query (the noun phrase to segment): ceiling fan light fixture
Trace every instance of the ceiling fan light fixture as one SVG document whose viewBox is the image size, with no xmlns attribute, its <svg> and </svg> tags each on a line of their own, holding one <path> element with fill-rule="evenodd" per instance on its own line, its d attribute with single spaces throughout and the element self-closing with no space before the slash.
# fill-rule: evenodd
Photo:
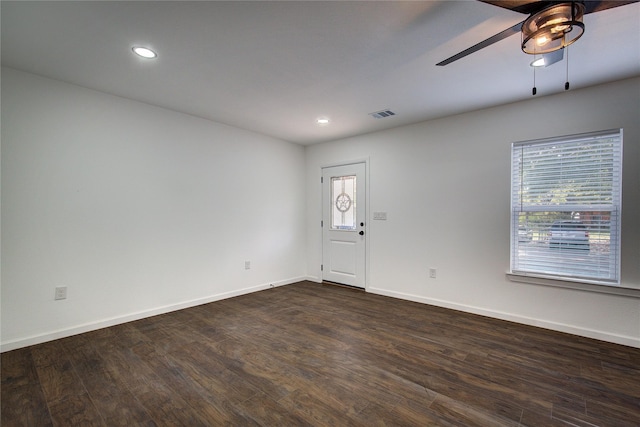
<svg viewBox="0 0 640 427">
<path fill-rule="evenodd" d="M 530 66 L 533 67 L 543 67 L 546 65 L 544 57 L 539 57 L 541 58 L 536 59 L 530 63 Z"/>
<path fill-rule="evenodd" d="M 564 58 L 564 49 L 559 49 L 559 50 L 541 55 L 541 56 L 530 63 L 530 67 L 547 67 L 556 63 L 560 61 Z"/>
<path fill-rule="evenodd" d="M 522 42 L 521 47 L 524 52 L 528 54 L 542 54 L 552 52 L 568 46 L 580 38 L 584 32 L 585 27 L 582 21 L 583 19 L 585 8 L 584 4 L 577 2 L 568 2 L 553 5 L 531 15 L 522 25 Z"/>
</svg>

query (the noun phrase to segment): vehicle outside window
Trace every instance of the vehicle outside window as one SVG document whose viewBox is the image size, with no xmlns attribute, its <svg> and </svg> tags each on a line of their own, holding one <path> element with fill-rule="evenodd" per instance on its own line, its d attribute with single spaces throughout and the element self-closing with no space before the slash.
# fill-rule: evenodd
<svg viewBox="0 0 640 427">
<path fill-rule="evenodd" d="M 587 226 L 580 221 L 574 220 L 558 220 L 553 223 L 549 232 L 549 244 L 550 248 L 566 248 L 584 250 L 588 251 L 590 248 L 589 233 Z"/>
</svg>

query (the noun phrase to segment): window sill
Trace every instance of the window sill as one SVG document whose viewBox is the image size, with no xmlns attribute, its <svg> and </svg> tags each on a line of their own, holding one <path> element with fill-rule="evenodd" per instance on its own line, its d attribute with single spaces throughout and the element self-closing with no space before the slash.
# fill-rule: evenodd
<svg viewBox="0 0 640 427">
<path fill-rule="evenodd" d="M 565 288 L 593 292 L 624 296 L 638 298 L 640 298 L 640 289 L 628 288 L 615 285 L 601 285 L 575 281 L 552 279 L 552 278 L 512 273 L 506 273 L 507 278 L 511 281 L 538 285 Z"/>
</svg>

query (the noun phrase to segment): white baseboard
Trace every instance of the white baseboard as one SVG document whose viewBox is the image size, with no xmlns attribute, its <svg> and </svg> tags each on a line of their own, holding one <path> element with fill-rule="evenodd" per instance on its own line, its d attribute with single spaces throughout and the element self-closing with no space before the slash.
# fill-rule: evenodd
<svg viewBox="0 0 640 427">
<path fill-rule="evenodd" d="M 1 343 L 0 348 L 0 353 L 100 329 L 149 317 L 213 302 L 268 289 L 272 284 L 276 287 L 296 283 L 304 280 L 321 283 L 321 279 L 314 276 L 306 276 L 277 281 L 201 298 L 116 317 L 88 323 L 73 327 Z M 461 304 L 376 288 L 367 288 L 367 292 L 390 297 L 456 310 L 543 328 L 633 347 L 640 348 L 640 338 L 620 335 L 537 319 Z"/>
<path fill-rule="evenodd" d="M 304 280 L 309 280 L 305 277 L 298 277 L 285 280 L 277 281 L 214 295 L 202 298 L 187 301 L 124 315 L 54 331 L 6 342 L 0 343 L 0 353 L 71 336 L 125 323 L 200 305 L 268 289 L 273 285 L 275 287 L 282 286 L 298 282 Z"/>
<path fill-rule="evenodd" d="M 367 291 L 371 293 L 426 304 L 480 315 L 542 328 L 609 342 L 633 347 L 640 348 L 640 338 L 636 337 L 614 334 L 606 332 L 578 327 L 571 325 L 554 322 L 517 315 L 510 313 L 484 309 L 483 308 L 456 303 L 448 301 L 429 298 L 377 288 L 368 288 Z"/>
</svg>

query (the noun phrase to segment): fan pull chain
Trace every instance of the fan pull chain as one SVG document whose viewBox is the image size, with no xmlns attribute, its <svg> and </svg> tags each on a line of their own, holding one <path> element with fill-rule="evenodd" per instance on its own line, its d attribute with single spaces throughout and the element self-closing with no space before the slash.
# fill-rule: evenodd
<svg viewBox="0 0 640 427">
<path fill-rule="evenodd" d="M 536 81 L 536 67 L 533 67 L 533 81 L 532 96 L 534 96 L 537 94 Z"/>
<path fill-rule="evenodd" d="M 565 88 L 565 91 L 569 90 L 570 86 L 569 81 L 569 49 L 568 47 L 569 46 L 565 47 L 566 55 L 566 80 L 564 88 Z"/>
</svg>

